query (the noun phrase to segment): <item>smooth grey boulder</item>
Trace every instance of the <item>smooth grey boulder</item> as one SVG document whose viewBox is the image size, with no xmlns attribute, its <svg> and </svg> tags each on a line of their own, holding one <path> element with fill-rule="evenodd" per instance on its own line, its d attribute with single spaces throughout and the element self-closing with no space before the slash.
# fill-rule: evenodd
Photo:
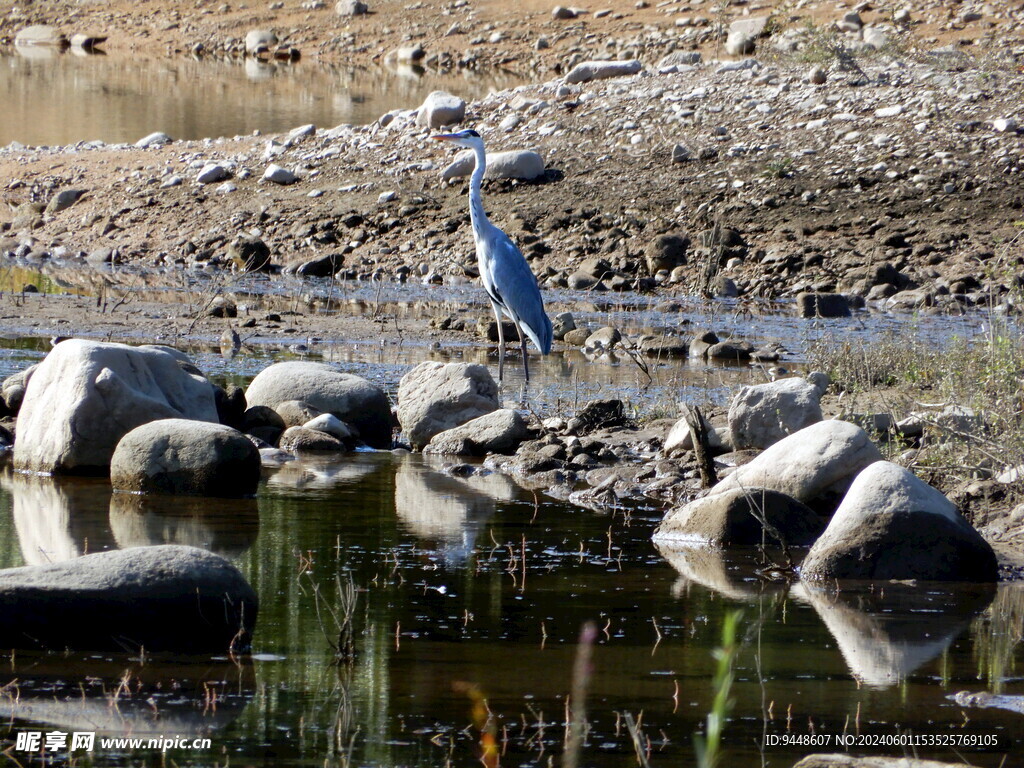
<svg viewBox="0 0 1024 768">
<path fill-rule="evenodd" d="M 308 422 L 318 417 L 323 415 L 323 412 L 302 401 L 294 400 L 289 400 L 277 404 L 273 410 L 275 411 L 283 423 L 282 429 L 295 426 L 303 426 Z"/>
<path fill-rule="evenodd" d="M 775 491 L 745 487 L 703 497 L 668 512 L 653 534 L 654 541 L 671 546 L 675 543 L 723 546 L 768 544 L 780 543 L 793 546 L 804 546 L 812 544 L 825 526 L 824 520 L 806 505 L 791 497 Z"/>
<path fill-rule="evenodd" d="M 25 649 L 119 651 L 139 652 L 214 653 L 240 652 L 248 648 L 258 612 L 258 597 L 239 571 L 227 559 L 198 548 L 170 545 L 136 548 L 93 554 L 53 565 L 21 567 L 0 571 L 0 647 Z"/>
<path fill-rule="evenodd" d="M 424 362 L 417 366 L 401 379 L 398 390 L 398 420 L 414 449 L 421 450 L 437 434 L 499 409 L 497 385 L 486 367 L 479 364 Z"/>
<path fill-rule="evenodd" d="M 357 430 L 362 441 L 373 448 L 390 449 L 392 440 L 392 420 L 390 406 L 386 395 L 381 388 L 358 376 L 337 371 L 326 364 L 301 361 L 291 361 L 271 365 L 256 376 L 245 393 L 249 407 L 263 405 L 276 409 L 283 402 L 294 400 L 301 401 L 323 413 L 330 413 Z M 299 424 L 309 421 L 308 416 Z"/>
<path fill-rule="evenodd" d="M 361 0 L 339 0 L 335 5 L 335 13 L 342 16 L 353 16 L 366 14 L 369 9 L 367 4 Z"/>
<path fill-rule="evenodd" d="M 129 432 L 119 441 L 111 459 L 110 478 L 113 489 L 138 493 L 158 493 L 237 498 L 254 495 L 260 478 L 261 463 L 258 449 L 244 434 L 228 426 L 181 419 L 160 419 L 137 427 Z"/>
<path fill-rule="evenodd" d="M 64 47 L 67 43 L 66 36 L 53 26 L 40 24 L 22 28 L 15 36 L 15 45 L 19 47 L 44 46 Z"/>
<path fill-rule="evenodd" d="M 998 563 L 992 548 L 966 520 L 943 494 L 900 466 L 886 461 L 876 461 L 858 474 L 822 535 L 812 547 L 801 567 L 802 578 L 813 580 L 855 579 L 878 580 L 911 580 L 987 582 L 998 580 Z"/>
<path fill-rule="evenodd" d="M 35 370 L 39 367 L 38 362 L 6 378 L 0 385 L 0 394 L 12 414 L 19 414 L 27 385 Z"/>
<path fill-rule="evenodd" d="M 546 170 L 543 158 L 537 152 L 525 150 L 486 153 L 487 166 L 483 177 L 493 179 L 513 179 L 530 180 L 543 176 Z M 446 181 L 471 175 L 475 167 L 475 157 L 471 149 L 457 154 L 451 164 L 446 167 L 442 173 L 442 180 Z"/>
<path fill-rule="evenodd" d="M 147 148 L 155 146 L 163 146 L 172 143 L 173 139 L 167 134 L 163 132 L 153 132 L 135 142 L 135 147 L 140 148 Z"/>
<path fill-rule="evenodd" d="M 742 387 L 733 398 L 728 414 L 728 422 L 733 444 L 736 449 L 757 448 L 766 448 L 793 433 L 822 420 L 820 401 L 822 392 L 816 385 L 802 378 L 786 378 L 764 384 Z"/>
<path fill-rule="evenodd" d="M 13 464 L 17 470 L 48 473 L 107 474 L 115 448 L 123 436 L 136 427 L 157 419 L 178 418 L 217 423 L 218 418 L 213 387 L 184 354 L 168 347 L 150 346 L 139 347 L 71 338 L 58 344 L 34 371 L 28 383 L 20 412 Z"/>
<path fill-rule="evenodd" d="M 70 207 L 86 194 L 85 190 L 73 189 L 63 189 L 52 196 L 49 201 L 44 212 L 48 215 L 52 215 L 60 212 Z"/>
<path fill-rule="evenodd" d="M 701 53 L 697 51 L 681 51 L 677 50 L 670 53 L 660 59 L 657 65 L 659 72 L 681 67 L 691 67 L 700 63 L 702 59 Z"/>
<path fill-rule="evenodd" d="M 231 176 L 228 170 L 221 165 L 216 163 L 206 163 L 200 170 L 196 177 L 196 182 L 202 184 L 209 184 L 219 182 Z"/>
<path fill-rule="evenodd" d="M 314 453 L 343 453 L 348 450 L 344 441 L 328 433 L 300 426 L 292 426 L 285 430 L 279 441 L 279 448 L 295 455 Z"/>
<path fill-rule="evenodd" d="M 459 426 L 434 435 L 422 451 L 426 454 L 457 455 L 466 456 L 483 456 L 494 453 L 507 454 L 513 453 L 520 444 L 529 437 L 530 433 L 526 420 L 514 409 L 500 409 L 474 419 Z"/>
<path fill-rule="evenodd" d="M 347 442 L 356 440 L 356 436 L 352 429 L 334 415 L 329 414 L 321 414 L 311 419 L 307 422 L 301 425 L 304 429 L 313 430 L 328 434 L 340 440 Z"/>
<path fill-rule="evenodd" d="M 251 54 L 260 53 L 274 48 L 279 42 L 278 38 L 273 31 L 265 29 L 255 29 L 249 31 L 245 37 L 244 42 L 246 53 Z"/>
<path fill-rule="evenodd" d="M 878 449 L 864 430 L 853 424 L 839 420 L 826 420 L 809 426 L 779 441 L 764 451 L 751 462 L 740 467 L 710 490 L 712 494 L 740 488 L 763 488 L 787 494 L 812 507 L 819 501 L 829 502 L 845 492 L 856 475 L 864 468 L 882 458 Z"/>
<path fill-rule="evenodd" d="M 417 64 L 425 58 L 426 52 L 424 48 L 418 44 L 414 44 L 407 46 L 403 46 L 393 50 L 387 55 L 386 60 L 396 61 L 396 63 L 411 64 Z"/>
<path fill-rule="evenodd" d="M 639 60 L 634 59 L 626 61 L 619 61 L 615 60 L 582 62 L 573 67 L 564 79 L 567 84 L 577 84 L 596 80 L 638 74 L 643 67 Z"/>
<path fill-rule="evenodd" d="M 281 185 L 288 185 L 297 182 L 298 178 L 295 173 L 290 170 L 276 164 L 271 164 L 265 170 L 262 176 L 262 180 Z"/>
<path fill-rule="evenodd" d="M 561 312 L 552 319 L 553 330 L 552 334 L 554 339 L 560 341 L 564 339 L 566 334 L 576 329 L 576 325 L 574 317 L 571 312 Z"/>
<path fill-rule="evenodd" d="M 447 92 L 438 90 L 430 93 L 419 108 L 416 119 L 416 124 L 422 127 L 437 128 L 462 122 L 465 118 L 466 104 L 464 100 Z"/>
<path fill-rule="evenodd" d="M 667 457 L 680 454 L 685 451 L 693 451 L 693 444 L 692 433 L 685 417 L 681 417 L 675 422 L 666 435 L 662 450 L 663 455 Z M 715 451 L 724 452 L 733 450 L 731 435 L 727 427 L 717 427 L 708 424 L 708 446 Z"/>
<path fill-rule="evenodd" d="M 732 56 L 748 55 L 754 53 L 756 39 L 765 33 L 769 16 L 745 18 L 732 22 L 725 44 L 726 53 Z"/>
</svg>

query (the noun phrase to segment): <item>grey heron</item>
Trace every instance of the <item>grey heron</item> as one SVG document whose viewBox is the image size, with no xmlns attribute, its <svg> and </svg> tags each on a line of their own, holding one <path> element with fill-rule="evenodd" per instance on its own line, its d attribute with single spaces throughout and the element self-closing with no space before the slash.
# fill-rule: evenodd
<svg viewBox="0 0 1024 768">
<path fill-rule="evenodd" d="M 542 354 L 549 354 L 552 342 L 552 324 L 545 311 L 536 279 L 520 250 L 504 232 L 489 221 L 482 205 L 481 183 L 486 169 L 486 158 L 483 140 L 475 130 L 463 130 L 456 133 L 436 135 L 430 138 L 449 142 L 471 149 L 475 156 L 475 167 L 470 180 L 470 212 L 481 281 L 488 296 L 497 321 L 499 341 L 499 383 L 503 378 L 503 368 L 505 349 L 502 315 L 507 315 L 515 326 L 521 340 L 525 380 L 529 383 L 529 374 L 526 341 L 528 337 Z"/>
</svg>

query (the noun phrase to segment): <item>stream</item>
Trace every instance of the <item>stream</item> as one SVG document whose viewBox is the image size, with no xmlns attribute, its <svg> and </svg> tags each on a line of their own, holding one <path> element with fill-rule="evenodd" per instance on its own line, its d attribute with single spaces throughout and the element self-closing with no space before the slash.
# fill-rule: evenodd
<svg viewBox="0 0 1024 768">
<path fill-rule="evenodd" d="M 965 709 L 950 697 L 960 692 L 1024 695 L 1024 590 L 1020 583 L 962 587 L 890 584 L 883 589 L 814 589 L 758 577 L 758 552 L 658 551 L 649 537 L 665 511 L 652 502 L 597 512 L 523 490 L 501 475 L 452 476 L 436 458 L 388 452 L 357 452 L 333 461 L 302 460 L 266 470 L 256 499 L 235 501 L 114 495 L 105 480 L 39 478 L 4 470 L 0 476 L 0 568 L 54 562 L 112 548 L 174 543 L 203 547 L 235 561 L 260 597 L 252 658 L 131 658 L 119 655 L 0 653 L 0 738 L 28 729 L 88 730 L 105 736 L 209 738 L 209 749 L 108 747 L 92 756 L 101 765 L 198 765 L 476 766 L 488 744 L 503 766 L 559 766 L 566 739 L 566 715 L 581 627 L 591 621 L 597 631 L 586 689 L 587 732 L 581 766 L 697 766 L 692 735 L 703 730 L 713 702 L 714 657 L 727 615 L 739 609 L 732 709 L 722 739 L 728 766 L 789 766 L 814 751 L 928 757 L 994 768 L 1024 747 L 1020 714 L 1003 708 Z M 265 308 L 304 292 L 339 297 L 326 311 L 391 318 L 380 342 L 255 335 L 238 357 L 223 356 L 215 338 L 195 337 L 182 344 L 213 380 L 243 385 L 273 360 L 303 358 L 328 361 L 394 389 L 404 370 L 425 359 L 494 362 L 493 351 L 468 341 L 434 345 L 411 334 L 396 342 L 396 322 L 485 310 L 475 287 L 345 286 L 251 281 L 230 286 L 241 304 Z M 626 331 L 684 323 L 781 343 L 791 352 L 780 365 L 800 367 L 806 342 L 819 334 L 912 334 L 924 344 L 983 330 L 984 315 L 961 318 L 863 314 L 849 321 L 799 322 L 785 305 L 745 308 L 729 304 L 666 309 L 649 297 L 552 294 L 552 308 L 576 307 L 580 319 L 616 325 Z M 530 403 L 554 413 L 596 396 L 622 396 L 638 415 L 667 408 L 684 395 L 722 403 L 739 384 L 765 380 L 760 368 L 671 359 L 651 364 L 652 382 L 640 386 L 637 365 L 629 359 L 593 360 L 570 350 L 536 361 Z M 0 344 L 0 373 L 5 375 L 40 359 L 49 348 L 48 337 L 22 328 Z M 337 629 L 343 616 L 352 618 L 349 637 Z M 49 295 L 69 288 L 51 281 Z"/>
</svg>

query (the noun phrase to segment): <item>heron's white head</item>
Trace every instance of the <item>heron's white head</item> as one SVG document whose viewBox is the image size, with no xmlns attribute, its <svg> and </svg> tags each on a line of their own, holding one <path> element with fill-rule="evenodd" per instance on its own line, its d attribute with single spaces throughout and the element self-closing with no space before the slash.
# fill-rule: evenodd
<svg viewBox="0 0 1024 768">
<path fill-rule="evenodd" d="M 455 133 L 434 135 L 431 138 L 435 140 L 444 141 L 452 143 L 462 147 L 471 148 L 484 145 L 480 134 L 476 131 L 471 129 L 467 129 Z"/>
</svg>

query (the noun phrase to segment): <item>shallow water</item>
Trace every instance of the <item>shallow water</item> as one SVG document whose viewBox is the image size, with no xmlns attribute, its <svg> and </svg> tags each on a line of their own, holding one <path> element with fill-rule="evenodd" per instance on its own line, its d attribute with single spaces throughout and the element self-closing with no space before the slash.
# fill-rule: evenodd
<svg viewBox="0 0 1024 768">
<path fill-rule="evenodd" d="M 233 297 L 239 307 L 238 326 L 248 317 L 264 318 L 272 310 L 283 318 L 273 331 L 264 325 L 258 334 L 239 328 L 245 343 L 239 355 L 222 355 L 218 336 L 156 337 L 191 354 L 203 371 L 219 383 L 242 384 L 274 361 L 300 359 L 330 362 L 342 370 L 368 378 L 393 393 L 399 380 L 414 365 L 427 360 L 483 363 L 497 373 L 497 344 L 483 344 L 471 334 L 453 339 L 424 328 L 422 321 L 451 317 L 463 319 L 471 329 L 479 319 L 493 319 L 477 283 L 428 287 L 419 284 L 343 282 L 169 271 L 94 271 L 57 262 L 45 266 L 12 264 L 0 278 L 0 291 L 15 292 L 30 282 L 43 292 L 24 301 L 59 301 L 57 294 L 96 295 L 95 285 L 116 277 L 120 286 L 103 295 L 115 297 L 128 290 L 142 301 L 169 305 L 175 313 L 217 290 Z M 702 405 L 726 403 L 739 386 L 766 382 L 772 374 L 805 370 L 808 343 L 825 336 L 854 344 L 884 336 L 913 339 L 916 344 L 940 346 L 956 336 L 972 340 L 985 330 L 988 319 L 982 311 L 961 316 L 860 312 L 848 319 L 810 320 L 795 317 L 791 302 L 705 302 L 683 296 L 577 292 L 544 290 L 548 314 L 571 310 L 578 323 L 599 327 L 612 324 L 633 340 L 646 332 L 687 337 L 698 330 L 712 329 L 721 337 L 781 345 L 786 350 L 779 364 L 735 364 L 701 360 L 640 358 L 646 370 L 627 354 L 585 355 L 578 349 L 557 349 L 542 359 L 530 348 L 531 383 L 527 390 L 517 346 L 510 344 L 506 367 L 505 402 L 527 405 L 542 415 L 565 415 L 594 397 L 622 397 L 631 416 L 675 415 L 681 399 Z M 0 378 L 40 361 L 50 349 L 49 335 L 89 332 L 64 325 L 22 327 L 15 306 L 0 317 Z M 350 340 L 341 325 L 336 336 L 310 336 L 307 315 L 374 320 L 380 336 Z M 151 343 L 161 329 L 140 323 L 136 328 L 125 324 L 117 337 L 132 343 Z"/>
<path fill-rule="evenodd" d="M 586 702 L 590 728 L 581 765 L 635 766 L 634 744 L 625 725 L 626 713 L 640 719 L 641 739 L 652 766 L 695 766 L 692 738 L 711 707 L 712 649 L 720 643 L 724 615 L 741 609 L 733 711 L 723 733 L 729 766 L 789 766 L 810 747 L 760 746 L 766 735 L 811 734 L 838 736 L 889 737 L 899 734 L 1000 737 L 999 751 L 957 750 L 974 765 L 993 766 L 1024 748 L 1019 714 L 993 709 L 964 710 L 946 697 L 961 690 L 1022 694 L 1024 593 L 1018 585 L 955 591 L 922 586 L 814 591 L 755 579 L 755 553 L 659 553 L 649 540 L 661 510 L 635 508 L 602 515 L 524 492 L 500 476 L 453 478 L 420 457 L 360 452 L 335 463 L 295 463 L 268 474 L 256 501 L 162 500 L 113 495 L 101 481 L 58 481 L 4 473 L 0 479 L 0 567 L 48 562 L 115 547 L 170 543 L 201 545 L 235 560 L 261 597 L 252 660 L 136 659 L 90 655 L 0 654 L 0 739 L 24 730 L 98 730 L 101 734 L 209 737 L 210 750 L 168 752 L 177 765 L 324 765 L 399 766 L 479 765 L 481 732 L 473 717 L 474 702 L 486 699 L 503 766 L 559 765 L 565 736 L 565 711 L 580 627 L 589 620 L 598 627 Z M 358 589 L 352 665 L 334 663 L 332 610 L 338 610 L 337 585 L 352 580 Z M 94 754 L 97 765 L 157 764 L 159 749 L 107 749 Z M 956 758 L 951 748 L 857 747 L 854 753 Z"/>
<path fill-rule="evenodd" d="M 500 475 L 454 478 L 429 459 L 388 453 L 355 453 L 333 463 L 300 462 L 267 473 L 256 500 L 230 502 L 112 495 L 108 483 L 0 474 L 0 567 L 48 563 L 112 548 L 167 543 L 200 545 L 235 561 L 260 595 L 253 659 L 134 659 L 104 655 L 0 654 L 0 740 L 27 730 L 96 730 L 105 735 L 210 737 L 210 750 L 170 750 L 174 764 L 421 766 L 478 765 L 483 725 L 497 741 L 501 766 L 559 765 L 565 737 L 565 713 L 581 625 L 592 620 L 598 632 L 586 702 L 590 730 L 580 764 L 611 767 L 638 764 L 625 715 L 640 719 L 638 738 L 652 766 L 695 766 L 692 735 L 702 729 L 713 698 L 714 650 L 727 612 L 741 610 L 733 712 L 725 728 L 726 766 L 789 766 L 809 751 L 840 751 L 835 738 L 999 737 L 999 749 L 858 745 L 856 754 L 913 754 L 992 767 L 1024 748 L 1019 714 L 995 709 L 963 709 L 947 697 L 962 690 L 1024 695 L 1024 591 L 1019 584 L 963 591 L 926 586 L 816 591 L 757 579 L 754 553 L 658 552 L 649 539 L 664 510 L 636 507 L 601 514 L 522 490 Z M 273 360 L 303 358 L 327 360 L 393 388 L 410 365 L 428 358 L 494 363 L 493 350 L 465 342 L 432 349 L 427 338 L 395 339 L 394 322 L 456 313 L 487 314 L 476 287 L 360 286 L 250 282 L 230 286 L 240 301 L 260 308 L 334 290 L 341 301 L 325 311 L 392 318 L 378 341 L 253 338 L 239 357 L 222 357 L 215 339 L 193 341 L 189 352 L 209 375 L 241 385 Z M 685 305 L 665 313 L 651 297 L 550 294 L 551 311 L 572 307 L 580 318 L 637 332 L 646 327 L 709 327 L 757 341 L 780 341 L 793 353 L 783 365 L 800 366 L 805 341 L 830 332 L 853 340 L 889 331 L 935 344 L 954 334 L 976 334 L 986 319 L 862 314 L 853 320 L 816 323 L 794 319 L 786 306 Z M 758 369 L 677 360 L 652 363 L 653 384 L 638 387 L 638 367 L 627 359 L 588 360 L 576 351 L 535 360 L 529 403 L 541 412 L 561 413 L 593 396 L 625 396 L 638 412 L 683 397 L 721 401 L 737 384 L 764 380 Z M 358 589 L 352 664 L 335 662 L 337 587 L 351 579 Z M 47 337 L 16 334 L 0 343 L 0 375 L 41 359 L 50 346 Z M 121 747 L 95 753 L 97 765 L 158 764 L 159 749 Z M 765 746 L 766 739 L 788 735 L 830 737 L 818 746 Z M 521 372 L 512 358 L 509 390 L 514 400 Z M 473 718 L 485 699 L 494 727 Z"/>
<path fill-rule="evenodd" d="M 81 141 L 132 142 L 158 130 L 180 140 L 248 134 L 257 130 L 267 133 L 282 132 L 310 122 L 326 129 L 343 123 L 362 124 L 372 122 L 391 109 L 415 109 L 430 91 L 443 89 L 468 99 L 520 84 L 522 79 L 508 72 L 446 76 L 403 69 L 330 67 L 310 60 L 293 63 L 265 63 L 252 59 L 228 62 L 184 58 L 160 59 L 114 56 L 77 56 L 47 48 L 34 48 L 0 56 L 0 146 L 15 141 L 28 145 L 65 145 Z"/>
</svg>

